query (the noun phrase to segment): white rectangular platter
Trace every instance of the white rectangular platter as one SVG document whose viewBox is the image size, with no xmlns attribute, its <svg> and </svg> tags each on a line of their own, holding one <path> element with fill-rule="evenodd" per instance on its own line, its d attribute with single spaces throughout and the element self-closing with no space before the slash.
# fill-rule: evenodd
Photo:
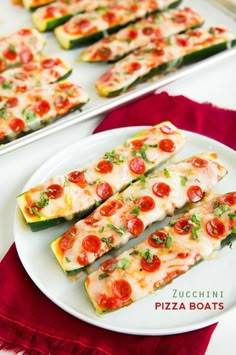
<svg viewBox="0 0 236 355">
<path fill-rule="evenodd" d="M 77 111 L 64 117 L 40 130 L 29 134 L 16 140 L 6 144 L 0 145 L 0 155 L 2 155 L 42 138 L 66 128 L 70 126 L 97 116 L 154 91 L 159 88 L 171 82 L 181 78 L 231 56 L 236 54 L 236 47 L 227 50 L 202 61 L 177 70 L 164 76 L 155 78 L 148 82 L 139 85 L 134 89 L 114 98 L 103 98 L 98 95 L 94 85 L 95 80 L 106 70 L 109 68 L 110 64 L 86 63 L 79 62 L 80 53 L 85 49 L 83 48 L 70 50 L 68 51 L 61 49 L 52 32 L 42 34 L 47 42 L 44 52 L 49 56 L 59 56 L 72 66 L 73 70 L 72 75 L 68 78 L 75 83 L 79 84 L 90 94 L 90 102 L 84 106 L 82 112 Z M 225 26 L 231 32 L 236 33 L 236 14 L 230 11 L 222 6 L 222 1 L 206 0 L 184 0 L 180 7 L 189 6 L 195 9 L 204 17 L 205 21 L 204 27 L 209 27 L 215 25 L 220 25 Z M 23 27 L 32 27 L 31 18 L 31 13 L 22 7 L 12 5 L 11 0 L 5 0 L 1 3 L 0 26 L 0 36 L 11 33 Z"/>
</svg>

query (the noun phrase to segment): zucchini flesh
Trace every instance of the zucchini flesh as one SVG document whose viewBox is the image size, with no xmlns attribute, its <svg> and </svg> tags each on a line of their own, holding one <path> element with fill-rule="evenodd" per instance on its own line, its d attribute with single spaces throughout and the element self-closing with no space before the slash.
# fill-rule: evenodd
<svg viewBox="0 0 236 355">
<path fill-rule="evenodd" d="M 63 25 L 57 27 L 54 31 L 57 39 L 61 47 L 65 49 L 69 49 L 90 44 L 100 39 L 106 35 L 114 33 L 131 23 L 136 21 L 149 14 L 154 13 L 178 6 L 182 0 L 166 0 L 166 3 L 164 0 L 163 8 L 159 7 L 158 1 L 156 1 L 156 9 L 153 5 L 153 1 L 149 1 L 137 3 L 136 1 L 130 1 L 127 6 L 127 2 L 118 2 L 110 6 L 98 8 L 93 11 L 90 11 L 84 14 L 79 14 L 73 17 Z M 135 11 L 131 9 L 134 6 L 138 8 Z"/>
<path fill-rule="evenodd" d="M 195 29 L 184 34 L 176 35 L 166 39 L 163 39 L 152 44 L 145 46 L 116 63 L 106 72 L 97 79 L 95 85 L 100 95 L 110 97 L 123 93 L 131 87 L 136 85 L 156 75 L 166 73 L 178 67 L 193 63 L 213 55 L 236 45 L 236 36 L 227 32 L 225 29 L 217 27 L 208 29 Z"/>
<path fill-rule="evenodd" d="M 37 1 L 33 0 L 22 0 L 23 2 L 24 7 L 29 10 L 32 11 L 33 11 L 41 7 L 49 4 L 54 2 L 56 0 L 35 0 Z"/>
<path fill-rule="evenodd" d="M 88 94 L 79 86 L 64 80 L 63 82 L 56 83 L 33 89 L 20 95 L 17 99 L 13 97 L 15 105 L 14 107 L 10 107 L 8 103 L 11 98 L 9 98 L 5 101 L 1 102 L 0 109 L 2 119 L 0 125 L 1 139 L 1 143 L 9 142 L 21 136 L 37 130 L 65 115 L 73 111 L 78 109 L 83 105 L 88 102 L 89 98 Z"/>
<path fill-rule="evenodd" d="M 127 140 L 126 144 L 122 144 L 106 153 L 99 159 L 90 163 L 84 167 L 73 171 L 61 176 L 55 176 L 38 186 L 33 187 L 17 197 L 18 204 L 28 225 L 33 231 L 47 228 L 65 220 L 79 219 L 91 212 L 104 200 L 108 198 L 112 194 L 123 189 L 130 183 L 138 179 L 141 174 L 147 173 L 174 155 L 177 151 L 183 147 L 185 140 L 184 134 L 169 122 L 162 122 L 162 123 L 142 132 Z M 143 148 L 140 147 L 143 158 L 139 157 L 138 161 L 145 170 L 131 170 L 130 165 L 137 161 L 135 155 L 140 153 L 133 148 L 133 141 L 137 141 L 143 144 Z M 174 143 L 174 149 L 168 152 L 156 147 L 164 138 L 170 138 Z M 51 185 L 59 185 L 62 194 L 56 199 L 48 197 L 48 191 Z M 104 170 L 102 166 L 108 166 L 109 170 Z M 152 159 L 147 160 L 148 156 Z"/>
<path fill-rule="evenodd" d="M 94 211 L 92 215 L 78 222 L 61 236 L 51 243 L 51 247 L 59 263 L 65 272 L 70 274 L 74 274 L 95 261 L 98 258 L 113 248 L 118 248 L 127 243 L 129 239 L 134 238 L 141 234 L 148 226 L 157 221 L 161 221 L 168 215 L 172 215 L 176 209 L 184 207 L 190 200 L 190 195 L 192 190 L 201 190 L 201 195 L 208 192 L 214 188 L 219 180 L 226 174 L 226 170 L 219 162 L 215 153 L 203 153 L 172 165 L 162 171 L 155 172 L 149 176 L 146 177 L 145 181 L 138 181 L 119 193 L 110 198 Z M 204 166 L 200 169 L 195 166 L 195 161 L 204 161 Z M 163 189 L 169 192 L 163 194 L 155 191 L 156 187 Z M 185 184 L 181 183 L 184 178 Z M 91 220 L 95 222 L 90 225 Z M 146 209 L 146 202 L 148 206 Z"/>
<path fill-rule="evenodd" d="M 77 2 L 73 0 L 68 1 L 56 1 L 49 5 L 37 9 L 32 15 L 32 21 L 35 27 L 41 32 L 53 30 L 54 28 L 59 26 L 63 24 L 69 20 L 73 16 L 84 12 L 93 10 L 99 7 L 103 7 L 108 5 L 112 2 L 109 0 L 104 0 L 94 1 L 84 0 Z"/>
<path fill-rule="evenodd" d="M 189 8 L 185 8 L 172 10 L 152 15 L 147 18 L 128 26 L 111 36 L 108 36 L 89 47 L 81 54 L 81 60 L 89 62 L 113 62 L 117 61 L 128 54 L 141 47 L 153 41 L 179 33 L 186 32 L 184 31 L 198 27 L 200 27 L 204 22 L 203 18 L 195 11 Z"/>
<path fill-rule="evenodd" d="M 106 313 L 129 305 L 153 292 L 163 287 L 174 279 L 208 258 L 227 245 L 231 245 L 236 237 L 234 224 L 236 201 L 236 192 L 226 194 L 217 196 L 205 204 L 191 210 L 184 215 L 174 221 L 170 221 L 169 225 L 152 233 L 142 242 L 130 249 L 125 251 L 116 258 L 101 264 L 99 269 L 88 276 L 84 283 L 89 297 L 97 312 L 98 313 Z M 126 297 L 121 297 L 114 286 L 117 284 L 117 280 L 122 280 L 122 284 L 126 286 L 126 290 L 129 290 Z M 186 228 L 187 224 L 190 226 L 188 230 Z"/>
</svg>

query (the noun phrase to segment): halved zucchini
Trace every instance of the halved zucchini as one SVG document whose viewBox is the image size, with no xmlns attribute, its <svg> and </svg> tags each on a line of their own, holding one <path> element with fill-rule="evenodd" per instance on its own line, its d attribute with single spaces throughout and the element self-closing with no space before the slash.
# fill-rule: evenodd
<svg viewBox="0 0 236 355">
<path fill-rule="evenodd" d="M 179 5 L 182 0 L 166 0 L 164 7 L 160 8 L 157 0 L 156 3 L 156 8 L 153 4 L 153 1 L 131 2 L 127 4 L 125 3 L 120 5 L 119 2 L 109 6 L 101 7 L 83 14 L 76 15 L 63 25 L 56 28 L 54 32 L 57 39 L 62 48 L 67 49 L 90 44 L 98 40 L 108 34 L 114 33 L 131 23 L 135 22 L 141 18 L 146 16 L 149 14 L 175 7 Z"/>
<path fill-rule="evenodd" d="M 40 7 L 51 3 L 55 1 L 56 0 L 22 0 L 23 2 L 24 7 L 29 10 L 33 11 Z"/>
</svg>

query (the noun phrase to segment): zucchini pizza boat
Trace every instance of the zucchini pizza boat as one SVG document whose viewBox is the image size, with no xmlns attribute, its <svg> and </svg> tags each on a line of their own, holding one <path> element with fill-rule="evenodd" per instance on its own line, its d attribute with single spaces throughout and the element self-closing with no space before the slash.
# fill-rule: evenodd
<svg viewBox="0 0 236 355">
<path fill-rule="evenodd" d="M 24 7 L 29 10 L 33 11 L 38 8 L 45 5 L 49 4 L 55 1 L 56 0 L 22 0 Z"/>
<path fill-rule="evenodd" d="M 140 175 L 146 174 L 151 170 L 171 157 L 182 148 L 185 142 L 185 137 L 182 131 L 178 130 L 174 125 L 169 122 L 164 122 L 141 132 L 127 140 L 126 142 L 105 153 L 102 157 L 81 168 L 75 169 L 63 175 L 55 176 L 41 184 L 32 188 L 20 195 L 17 199 L 20 208 L 27 223 L 33 231 L 44 229 L 75 217 L 79 219 L 88 214 L 101 203 L 115 193 L 123 189 L 130 183 L 138 179 Z"/>
<path fill-rule="evenodd" d="M 157 230 L 149 235 L 147 239 L 115 258 L 111 258 L 104 261 L 97 270 L 88 276 L 85 281 L 85 286 L 89 297 L 97 312 L 98 313 L 110 312 L 129 305 L 153 292 L 159 288 L 164 286 L 178 276 L 188 271 L 192 266 L 214 254 L 230 241 L 236 233 L 236 192 L 233 192 L 218 196 L 211 200 L 209 202 L 191 210 L 180 218 L 172 221 L 165 228 Z"/>
<path fill-rule="evenodd" d="M 94 1 L 88 0 L 59 0 L 61 1 L 56 1 L 46 6 L 37 9 L 32 15 L 32 21 L 35 27 L 41 32 L 52 30 L 56 27 L 63 24 L 71 18 L 72 16 L 82 12 L 91 11 L 99 7 L 103 7 L 109 5 L 115 1 L 109 0 L 98 0 Z"/>
<path fill-rule="evenodd" d="M 105 202 L 86 218 L 78 222 L 56 240 L 52 242 L 51 247 L 57 260 L 68 276 L 74 276 L 97 259 L 112 249 L 117 248 L 127 243 L 131 238 L 135 238 L 143 233 L 146 228 L 153 223 L 158 221 L 162 221 L 166 216 L 173 215 L 174 211 L 185 206 L 188 202 L 195 203 L 201 201 L 206 193 L 211 191 L 226 173 L 226 169 L 218 161 L 216 153 L 203 153 L 172 165 L 162 171 L 158 171 L 147 177 L 142 177 L 123 191 L 113 196 Z"/>
<path fill-rule="evenodd" d="M 98 40 L 108 34 L 116 32 L 123 27 L 148 15 L 155 12 L 178 6 L 181 2 L 181 0 L 150 0 L 137 2 L 136 0 L 120 0 L 108 6 L 98 8 L 93 11 L 88 11 L 88 12 L 76 15 L 64 24 L 57 27 L 54 31 L 57 39 L 62 48 L 66 49 L 70 49 L 75 47 L 87 45 Z"/>
<path fill-rule="evenodd" d="M 0 102 L 0 143 L 8 142 L 30 132 L 35 131 L 63 116 L 79 108 L 88 102 L 89 98 L 88 94 L 79 86 L 67 81 L 63 81 L 45 86 L 32 89 L 18 96 L 12 96 Z"/>
<path fill-rule="evenodd" d="M 35 87 L 39 87 L 59 81 L 67 78 L 71 74 L 72 70 L 62 59 L 58 58 L 46 57 L 42 57 L 39 61 L 35 62 L 31 62 L 27 64 L 24 64 L 20 67 L 9 69 L 0 75 L 0 102 L 7 97 L 13 97 L 19 94 L 32 89 Z"/>
<path fill-rule="evenodd" d="M 32 61 L 37 59 L 38 55 L 45 45 L 46 41 L 37 30 L 28 28 L 23 28 L 15 32 L 5 36 L 0 37 L 0 72 L 2 72 L 9 68 L 22 65 L 23 64 L 31 63 Z"/>
<path fill-rule="evenodd" d="M 191 30 L 183 34 L 179 34 L 168 38 L 157 40 L 135 51 L 119 61 L 97 79 L 95 85 L 100 95 L 108 97 L 115 96 L 124 92 L 130 88 L 156 75 L 166 73 L 181 66 L 196 62 L 220 52 L 236 45 L 236 35 L 228 32 L 225 28 L 219 27 L 212 27 L 208 29 L 197 29 Z"/>
<path fill-rule="evenodd" d="M 151 41 L 169 36 L 175 34 L 186 31 L 186 30 L 201 26 L 204 22 L 203 18 L 195 11 L 188 7 L 173 10 L 151 15 L 144 19 L 122 29 L 115 34 L 106 37 L 87 48 L 81 55 L 81 60 L 91 62 L 97 62 L 104 61 L 113 62 L 118 60 L 136 49 L 148 44 Z"/>
</svg>

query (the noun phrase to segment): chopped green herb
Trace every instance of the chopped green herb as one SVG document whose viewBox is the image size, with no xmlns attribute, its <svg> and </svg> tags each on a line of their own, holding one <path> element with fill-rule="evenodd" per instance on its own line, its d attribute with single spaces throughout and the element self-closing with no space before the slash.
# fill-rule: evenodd
<svg viewBox="0 0 236 355">
<path fill-rule="evenodd" d="M 139 216 L 140 212 L 140 207 L 141 206 L 137 205 L 131 210 L 131 213 L 137 216 Z"/>
<path fill-rule="evenodd" d="M 168 169 L 164 168 L 164 176 L 167 178 L 171 178 L 171 175 Z"/>
<path fill-rule="evenodd" d="M 141 157 L 145 162 L 149 163 L 153 163 L 153 161 L 151 161 L 147 158 L 146 151 L 148 148 L 149 147 L 148 144 L 144 144 L 141 148 L 141 149 L 137 151 L 138 150 L 133 150 L 132 154 L 137 157 Z"/>
<path fill-rule="evenodd" d="M 200 228 L 199 224 L 198 226 L 195 226 L 193 227 L 191 233 L 192 231 L 192 238 L 196 240 L 197 238 L 198 240 L 198 234 L 197 233 Z"/>
<path fill-rule="evenodd" d="M 100 233 L 103 233 L 105 227 L 103 225 L 99 230 Z M 103 237 L 103 239 L 104 239 L 104 238 Z"/>
<path fill-rule="evenodd" d="M 228 205 L 224 203 L 220 204 L 219 203 L 218 207 L 214 208 L 214 215 L 218 217 L 220 217 L 222 214 L 230 209 Z"/>
<path fill-rule="evenodd" d="M 146 250 L 140 252 L 140 255 L 148 261 L 146 262 L 152 262 L 153 260 L 153 255 L 150 249 L 146 249 Z"/>
<path fill-rule="evenodd" d="M 230 219 L 235 220 L 236 220 L 236 213 L 229 213 L 228 215 Z"/>
<path fill-rule="evenodd" d="M 165 241 L 156 235 L 154 235 L 153 234 L 152 239 L 155 240 L 156 244 L 160 245 L 161 244 Z"/>
<path fill-rule="evenodd" d="M 64 187 L 68 186 L 69 181 L 68 176 L 64 176 L 64 185 L 63 183 Z"/>
<path fill-rule="evenodd" d="M 67 257 L 65 257 L 65 259 L 67 262 L 71 262 L 71 260 Z"/>
<path fill-rule="evenodd" d="M 12 89 L 13 85 L 12 83 L 5 81 L 2 83 L 2 88 L 5 89 Z"/>
<path fill-rule="evenodd" d="M 0 117 L 4 119 L 7 119 L 8 118 L 7 109 L 7 104 L 5 104 L 1 107 L 0 112 Z"/>
<path fill-rule="evenodd" d="M 185 176 L 180 176 L 181 181 L 180 182 L 181 186 L 185 187 L 183 186 L 185 186 L 187 181 L 187 177 Z"/>
<path fill-rule="evenodd" d="M 105 273 L 101 273 L 100 275 L 99 273 L 98 279 L 101 280 L 110 276 L 109 274 Z"/>
<path fill-rule="evenodd" d="M 194 214 L 193 216 L 192 214 L 191 220 L 192 222 L 199 226 L 200 225 L 200 221 L 198 217 Z"/>
<path fill-rule="evenodd" d="M 142 188 L 143 190 L 146 186 L 146 176 L 144 175 L 140 175 L 139 178 L 140 183 L 141 181 Z"/>
<path fill-rule="evenodd" d="M 35 215 L 40 218 L 41 216 L 41 215 L 37 210 L 37 209 L 29 207 L 28 208 L 30 213 Z"/>
<path fill-rule="evenodd" d="M 24 117 L 28 122 L 32 121 L 37 118 L 37 114 L 35 112 L 28 109 L 24 109 L 22 113 Z"/>
<path fill-rule="evenodd" d="M 110 151 L 112 152 L 106 152 L 103 157 L 105 159 L 106 159 L 115 164 L 119 164 L 124 162 L 125 161 L 125 157 L 122 155 L 117 154 L 115 150 Z"/>
<path fill-rule="evenodd" d="M 112 269 L 119 268 L 123 270 L 126 270 L 129 265 L 129 260 L 126 258 L 122 258 L 124 259 L 120 259 L 117 263 L 115 263 L 112 265 Z"/>
<path fill-rule="evenodd" d="M 95 199 L 94 202 L 95 206 L 98 207 L 101 203 L 102 202 Z"/>
<path fill-rule="evenodd" d="M 113 230 L 121 236 L 123 236 L 124 232 L 126 231 L 126 227 L 122 227 L 121 229 L 118 228 L 112 224 L 108 223 L 107 225 L 109 228 Z"/>
<path fill-rule="evenodd" d="M 35 205 L 36 207 L 41 208 L 42 208 L 46 207 L 49 203 L 49 199 L 45 193 L 46 192 L 42 192 L 40 195 L 40 201 L 36 202 Z"/>
<path fill-rule="evenodd" d="M 134 250 L 128 255 L 138 255 L 139 253 L 139 251 L 138 250 Z"/>
<path fill-rule="evenodd" d="M 172 243 L 172 238 L 168 235 L 166 240 L 166 244 L 165 245 L 167 249 L 169 249 Z"/>
<path fill-rule="evenodd" d="M 233 226 L 232 231 L 233 234 L 236 234 L 236 226 Z"/>
<path fill-rule="evenodd" d="M 16 46 L 12 44 L 11 43 L 8 47 L 8 51 L 9 50 L 12 52 L 16 53 Z"/>
<path fill-rule="evenodd" d="M 113 245 L 112 241 L 108 238 L 103 237 L 102 239 L 101 237 L 101 241 L 107 244 L 109 248 L 110 247 L 113 247 Z"/>
<path fill-rule="evenodd" d="M 137 197 L 131 195 L 129 196 L 125 198 L 124 198 L 123 202 L 132 201 L 138 200 L 137 199 Z"/>
<path fill-rule="evenodd" d="M 175 220 L 173 220 L 169 222 L 168 225 L 170 226 L 174 226 L 175 225 L 177 221 Z"/>
</svg>

